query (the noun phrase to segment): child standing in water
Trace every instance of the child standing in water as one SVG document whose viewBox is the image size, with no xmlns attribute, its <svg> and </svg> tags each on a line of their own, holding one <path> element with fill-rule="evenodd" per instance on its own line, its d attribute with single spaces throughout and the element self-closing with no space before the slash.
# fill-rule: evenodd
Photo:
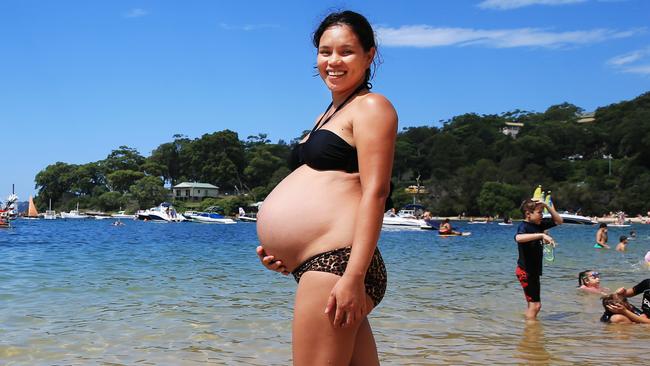
<svg viewBox="0 0 650 366">
<path fill-rule="evenodd" d="M 530 199 L 522 201 L 521 210 L 524 216 L 524 221 L 519 225 L 515 238 L 518 248 L 519 256 L 515 273 L 522 286 L 527 303 L 527 309 L 525 313 L 526 318 L 530 320 L 535 320 L 541 308 L 540 287 L 540 276 L 542 275 L 543 245 L 547 244 L 555 246 L 553 238 L 543 232 L 557 225 L 562 224 L 563 220 L 552 206 L 551 208 L 543 202 Z M 543 212 L 546 208 L 551 215 L 552 220 L 549 222 L 542 222 Z"/>
<path fill-rule="evenodd" d="M 596 234 L 596 243 L 593 248 L 600 249 L 610 249 L 610 248 L 607 243 L 608 241 L 608 231 L 607 224 L 603 223 L 601 223 L 598 230 Z"/>
</svg>

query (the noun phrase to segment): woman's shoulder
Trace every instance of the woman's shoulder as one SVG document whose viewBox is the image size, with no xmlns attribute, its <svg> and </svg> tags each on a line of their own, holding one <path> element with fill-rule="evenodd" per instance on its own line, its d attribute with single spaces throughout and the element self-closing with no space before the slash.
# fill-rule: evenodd
<svg viewBox="0 0 650 366">
<path fill-rule="evenodd" d="M 392 103 L 388 99 L 388 98 L 381 94 L 373 92 L 370 92 L 364 95 L 360 99 L 360 105 L 364 107 L 390 108 L 394 110 Z"/>
<path fill-rule="evenodd" d="M 358 106 L 358 110 L 364 112 L 357 115 L 363 117 L 356 120 L 361 121 L 367 121 L 371 123 L 375 123 L 379 120 L 382 121 L 389 122 L 389 125 L 395 124 L 396 126 L 398 117 L 395 109 L 390 101 L 383 95 L 376 93 L 369 93 L 362 96 L 359 101 Z"/>
</svg>

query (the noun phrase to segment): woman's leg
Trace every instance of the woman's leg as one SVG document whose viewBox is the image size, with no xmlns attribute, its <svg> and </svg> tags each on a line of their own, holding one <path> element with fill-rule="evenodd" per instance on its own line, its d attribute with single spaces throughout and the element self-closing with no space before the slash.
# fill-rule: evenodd
<svg viewBox="0 0 650 366">
<path fill-rule="evenodd" d="M 352 366 L 379 366 L 379 361 L 375 342 L 370 325 L 367 318 L 365 318 L 362 323 L 357 333 L 356 340 L 352 357 L 350 364 Z"/>
<path fill-rule="evenodd" d="M 308 365 L 349 365 L 352 359 L 353 353 L 357 352 L 357 344 L 359 347 L 360 357 L 368 357 L 371 343 L 375 359 L 377 358 L 371 331 L 366 319 L 352 327 L 334 328 L 332 324 L 333 312 L 329 314 L 324 313 L 328 298 L 333 287 L 340 278 L 339 276 L 325 272 L 309 271 L 302 275 L 298 287 L 294 309 L 293 332 L 293 361 L 295 366 Z M 357 339 L 357 335 L 361 328 L 362 339 Z"/>
</svg>

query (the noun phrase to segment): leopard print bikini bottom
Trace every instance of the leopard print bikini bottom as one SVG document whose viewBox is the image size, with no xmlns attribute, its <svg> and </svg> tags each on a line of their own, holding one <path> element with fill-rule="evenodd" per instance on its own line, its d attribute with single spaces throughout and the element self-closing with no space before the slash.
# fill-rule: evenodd
<svg viewBox="0 0 650 366">
<path fill-rule="evenodd" d="M 296 281 L 299 282 L 302 275 L 309 271 L 315 271 L 331 273 L 342 277 L 348 264 L 351 252 L 351 246 L 345 247 L 318 254 L 310 258 L 297 267 L 292 273 Z M 378 248 L 376 248 L 366 274 L 364 283 L 367 294 L 371 297 L 375 307 L 378 305 L 384 296 L 387 284 L 387 272 L 382 258 Z"/>
</svg>

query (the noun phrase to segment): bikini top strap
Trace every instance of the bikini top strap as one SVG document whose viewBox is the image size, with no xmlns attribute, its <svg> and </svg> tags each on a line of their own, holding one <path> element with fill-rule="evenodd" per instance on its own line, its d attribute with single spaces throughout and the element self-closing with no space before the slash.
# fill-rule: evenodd
<svg viewBox="0 0 650 366">
<path fill-rule="evenodd" d="M 321 123 L 328 110 L 332 107 L 333 103 L 334 102 L 330 103 L 328 107 L 317 123 L 311 131 L 312 133 L 317 130 L 321 128 L 332 119 L 332 117 L 348 103 L 357 93 L 366 88 L 366 84 L 363 83 L 357 87 L 339 106 L 326 120 Z"/>
<path fill-rule="evenodd" d="M 333 104 L 333 102 L 331 102 L 326 109 L 319 120 L 318 121 L 314 126 L 311 131 L 310 134 L 317 130 L 323 119 Z M 327 119 L 331 118 L 331 116 Z M 326 119 L 325 124 L 327 121 Z M 335 110 L 334 114 L 336 112 Z"/>
</svg>

